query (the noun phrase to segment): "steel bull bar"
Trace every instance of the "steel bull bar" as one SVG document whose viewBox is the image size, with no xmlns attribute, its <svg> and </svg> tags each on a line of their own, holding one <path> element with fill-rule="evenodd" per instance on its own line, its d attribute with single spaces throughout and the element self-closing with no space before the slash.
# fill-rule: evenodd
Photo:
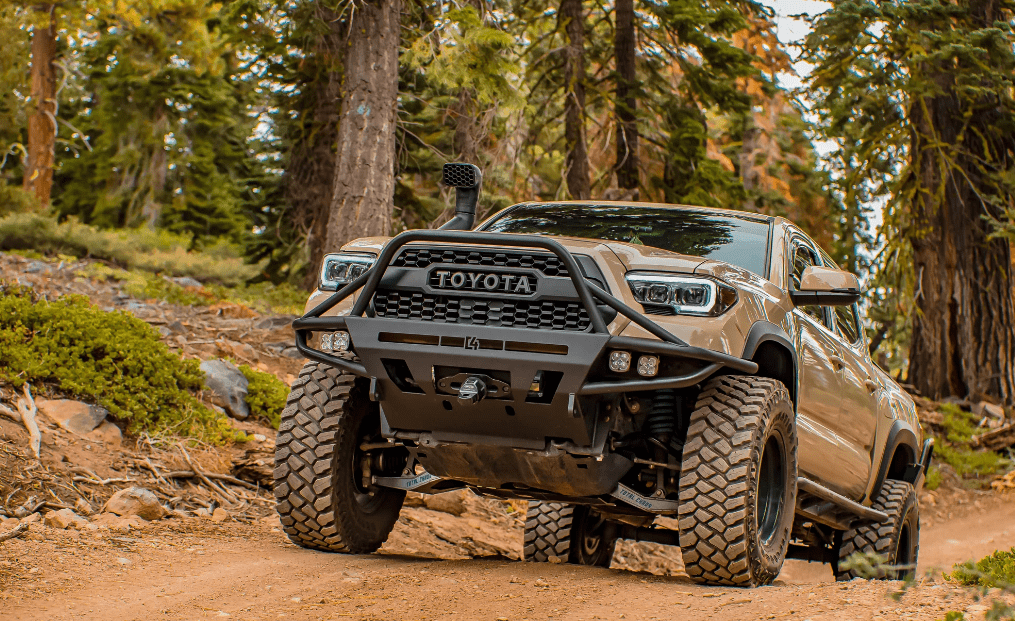
<svg viewBox="0 0 1015 621">
<path fill-rule="evenodd" d="M 544 237 L 464 231 L 417 230 L 401 233 L 386 244 L 372 268 L 293 322 L 298 350 L 308 358 L 371 380 L 370 398 L 388 401 L 379 391 L 383 379 L 373 358 L 364 358 L 365 363 L 309 348 L 308 337 L 314 331 L 348 330 L 352 334 L 368 320 L 363 318 L 387 268 L 404 245 L 421 242 L 547 250 L 562 262 L 591 324 L 590 332 L 568 333 L 535 329 L 474 326 L 505 345 L 499 356 L 516 360 L 527 355 L 507 351 L 510 338 L 525 339 L 524 333 L 541 333 L 539 338 L 529 336 L 530 341 L 565 343 L 570 338 L 571 359 L 558 362 L 572 374 L 579 365 L 583 370 L 568 387 L 567 414 L 560 422 L 584 437 L 582 441 L 602 446 L 606 438 L 578 424 L 577 397 L 685 387 L 699 383 L 723 367 L 748 374 L 757 372 L 758 364 L 728 354 L 691 346 L 585 278 L 578 262 L 558 241 Z M 516 451 L 529 457 L 545 452 L 548 459 L 564 459 L 543 465 L 543 476 L 556 477 L 554 468 L 591 468 L 579 471 L 591 474 L 593 466 L 576 465 L 577 461 L 592 459 L 595 466 L 610 472 L 597 479 L 599 487 L 574 488 L 563 495 L 593 504 L 618 501 L 644 511 L 661 514 L 675 514 L 678 502 L 662 498 L 646 497 L 616 481 L 633 463 L 618 454 L 593 456 L 586 447 L 569 457 L 560 453 L 563 445 L 547 444 L 544 437 L 523 437 L 521 421 L 515 422 L 512 410 L 511 422 L 493 417 L 478 417 L 485 420 L 484 433 L 508 433 L 519 448 L 489 446 L 491 460 L 499 456 L 509 466 L 515 463 Z M 702 361 L 703 365 L 681 374 L 650 378 L 590 379 L 587 374 L 605 352 L 612 349 Z M 500 490 L 486 487 L 482 482 L 408 470 L 399 477 L 374 477 L 374 484 L 398 489 L 437 492 L 467 485 L 475 487 L 482 493 L 497 495 Z M 612 335 L 608 329 L 603 306 L 627 318 L 660 340 Z M 347 316 L 321 316 L 357 291 L 361 293 Z M 371 356 L 384 350 L 378 335 L 371 334 L 359 346 Z M 455 413 L 436 408 L 433 422 L 456 420 Z M 427 334 L 447 333 L 448 327 L 420 326 L 417 331 Z M 460 357 L 465 362 L 482 360 L 482 353 L 463 351 Z M 357 345 L 353 337 L 349 350 L 355 354 Z M 403 394 L 389 396 L 398 404 Z M 468 461 L 469 455 L 461 454 L 456 459 Z M 533 353 L 531 358 L 545 358 L 545 354 Z M 530 463 L 528 473 L 540 468 Z M 446 458 L 456 460 L 453 450 Z M 427 450 L 433 460 L 435 451 Z M 377 319 L 378 323 L 394 320 Z M 566 436 L 562 427 L 555 428 Z"/>
<path fill-rule="evenodd" d="M 724 367 L 749 374 L 757 372 L 758 366 L 755 362 L 712 350 L 691 346 L 585 278 L 578 263 L 568 250 L 551 238 L 523 235 L 461 231 L 415 230 L 402 233 L 387 243 L 372 268 L 293 322 L 298 350 L 309 359 L 331 365 L 358 376 L 374 379 L 362 364 L 310 348 L 307 343 L 309 334 L 315 331 L 347 330 L 346 316 L 321 316 L 358 290 L 363 289 L 348 316 L 362 317 L 386 270 L 400 249 L 410 243 L 425 242 L 500 247 L 533 248 L 549 251 L 562 261 L 574 286 L 581 304 L 589 316 L 593 334 L 609 335 L 605 348 L 631 350 L 637 352 L 699 360 L 709 364 L 689 374 L 649 379 L 621 379 L 614 381 L 585 381 L 577 395 L 591 395 L 687 387 L 699 383 Z M 627 318 L 660 340 L 611 335 L 596 300 Z M 355 342 L 349 348 L 355 352 Z"/>
</svg>

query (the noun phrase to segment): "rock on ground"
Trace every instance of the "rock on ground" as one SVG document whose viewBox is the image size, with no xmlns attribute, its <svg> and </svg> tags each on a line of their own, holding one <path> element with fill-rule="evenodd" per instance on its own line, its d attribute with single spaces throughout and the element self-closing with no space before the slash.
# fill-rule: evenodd
<svg viewBox="0 0 1015 621">
<path fill-rule="evenodd" d="M 119 491 L 108 500 L 103 510 L 121 516 L 135 515 L 149 521 L 159 519 L 164 516 L 165 512 L 154 493 L 144 488 L 134 486 Z"/>
<path fill-rule="evenodd" d="M 225 360 L 216 359 L 203 361 L 199 367 L 206 377 L 205 382 L 207 388 L 212 394 L 212 402 L 225 409 L 230 416 L 242 420 L 248 418 L 250 413 L 246 400 L 249 382 L 240 370 L 233 364 Z"/>
<path fill-rule="evenodd" d="M 38 400 L 37 405 L 40 412 L 64 429 L 83 436 L 88 434 L 100 426 L 106 419 L 108 411 L 101 407 L 78 401 L 63 399 L 59 400 Z"/>
<path fill-rule="evenodd" d="M 79 527 L 88 523 L 88 520 L 78 515 L 72 509 L 62 509 L 58 511 L 49 511 L 43 518 L 44 524 L 53 528 L 66 529 L 70 527 Z"/>
<path fill-rule="evenodd" d="M 468 510 L 465 501 L 470 492 L 466 490 L 457 490 L 438 494 L 424 496 L 423 503 L 428 509 L 453 515 L 460 516 Z"/>
</svg>

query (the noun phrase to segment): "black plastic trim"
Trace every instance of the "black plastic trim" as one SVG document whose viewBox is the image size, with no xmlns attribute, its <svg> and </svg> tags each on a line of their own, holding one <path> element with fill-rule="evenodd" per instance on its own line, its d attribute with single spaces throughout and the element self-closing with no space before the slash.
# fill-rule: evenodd
<svg viewBox="0 0 1015 621">
<path fill-rule="evenodd" d="M 912 429 L 904 422 L 896 419 L 889 430 L 877 478 L 868 498 L 876 498 L 880 491 L 887 476 L 887 472 L 896 451 L 902 444 L 910 448 L 914 457 L 922 454 L 918 449 L 917 437 Z"/>
<path fill-rule="evenodd" d="M 752 360 L 760 346 L 766 342 L 774 342 L 784 347 L 789 353 L 791 358 L 793 379 L 793 387 L 786 387 L 791 389 L 795 404 L 799 388 L 799 370 L 796 350 L 792 341 L 783 328 L 771 322 L 762 320 L 754 323 L 749 331 L 741 357 L 742 360 Z"/>
</svg>

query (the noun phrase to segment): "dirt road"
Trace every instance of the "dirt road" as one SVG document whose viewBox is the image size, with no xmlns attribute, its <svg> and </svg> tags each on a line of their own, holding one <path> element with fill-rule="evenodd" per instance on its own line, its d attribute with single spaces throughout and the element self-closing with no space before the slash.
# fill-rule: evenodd
<svg viewBox="0 0 1015 621">
<path fill-rule="evenodd" d="M 521 563 L 498 553 L 518 531 L 518 520 L 509 515 L 480 521 L 472 511 L 459 516 L 410 507 L 380 555 L 348 556 L 310 552 L 289 544 L 270 517 L 255 524 L 215 523 L 197 518 L 165 520 L 131 532 L 57 530 L 35 525 L 27 540 L 7 541 L 0 549 L 0 618 L 21 621 L 71 619 L 122 620 L 231 618 L 242 619 L 569 619 L 760 619 L 777 618 L 824 619 L 942 619 L 947 610 L 962 610 L 979 619 L 985 607 L 965 593 L 937 579 L 923 579 L 897 602 L 889 597 L 899 583 L 857 581 L 836 585 L 826 567 L 791 561 L 775 586 L 751 590 L 700 587 L 680 575 L 659 575 L 625 570 Z M 950 509 L 952 520 L 929 511 L 922 537 L 921 572 L 1015 545 L 1015 503 L 991 495 Z M 626 543 L 620 556 L 629 559 L 652 552 Z"/>
</svg>

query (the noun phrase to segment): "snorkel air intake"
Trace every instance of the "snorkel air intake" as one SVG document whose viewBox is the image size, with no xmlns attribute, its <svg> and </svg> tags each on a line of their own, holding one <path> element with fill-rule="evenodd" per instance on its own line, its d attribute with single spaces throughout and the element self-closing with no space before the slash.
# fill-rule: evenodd
<svg viewBox="0 0 1015 621">
<path fill-rule="evenodd" d="M 474 223 L 482 178 L 482 173 L 477 166 L 465 163 L 448 163 L 443 165 L 443 185 L 456 188 L 456 203 L 455 216 L 440 228 L 444 230 L 471 230 Z"/>
</svg>

